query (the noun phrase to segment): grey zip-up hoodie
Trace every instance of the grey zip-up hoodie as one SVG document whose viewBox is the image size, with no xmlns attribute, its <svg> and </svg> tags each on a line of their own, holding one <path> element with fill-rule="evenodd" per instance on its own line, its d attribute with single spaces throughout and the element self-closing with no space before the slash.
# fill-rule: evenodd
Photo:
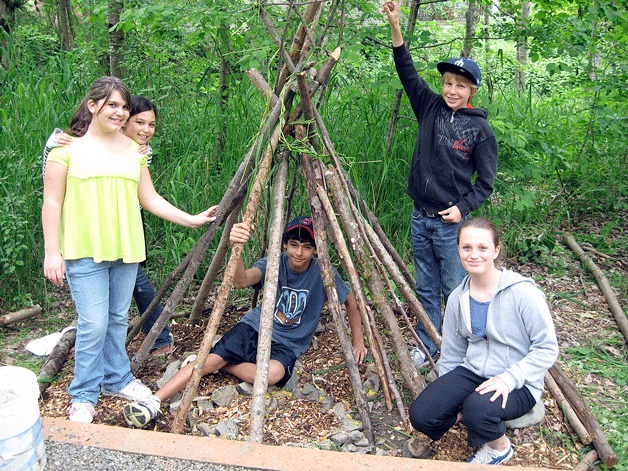
<svg viewBox="0 0 628 471">
<path fill-rule="evenodd" d="M 509 270 L 502 269 L 503 273 L 496 293 L 488 308 L 486 328 L 486 339 L 473 334 L 471 330 L 469 292 L 469 275 L 451 294 L 447 303 L 443 326 L 441 354 L 438 364 L 441 375 L 446 373 L 461 365 L 476 374 L 488 379 L 495 376 L 500 377 L 511 391 L 526 386 L 534 398 L 538 401 L 542 395 L 544 384 L 544 374 L 554 363 L 558 355 L 558 346 L 552 318 L 544 295 L 536 286 L 534 281 Z"/>
</svg>

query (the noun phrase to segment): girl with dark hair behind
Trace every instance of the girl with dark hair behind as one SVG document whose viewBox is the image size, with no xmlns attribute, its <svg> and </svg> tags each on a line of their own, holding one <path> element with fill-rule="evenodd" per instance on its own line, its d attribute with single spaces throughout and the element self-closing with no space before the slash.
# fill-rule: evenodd
<svg viewBox="0 0 628 471">
<path fill-rule="evenodd" d="M 68 391 L 73 401 L 69 412 L 70 420 L 90 423 L 96 414 L 95 407 L 100 392 L 133 400 L 149 397 L 151 391 L 133 376 L 125 346 L 128 312 L 139 263 L 145 259 L 144 235 L 139 206 L 164 219 L 186 227 L 195 228 L 214 220 L 215 206 L 192 216 L 170 204 L 155 191 L 147 165 L 147 157 L 139 152 L 139 145 L 121 132 L 129 117 L 130 95 L 126 85 L 117 78 L 104 77 L 95 81 L 72 119 L 71 130 L 81 135 L 73 139 L 70 145 L 53 149 L 46 163 L 42 217 L 45 248 L 44 276 L 57 286 L 62 286 L 66 275 L 78 315 L 75 355 L 74 377 Z"/>
</svg>

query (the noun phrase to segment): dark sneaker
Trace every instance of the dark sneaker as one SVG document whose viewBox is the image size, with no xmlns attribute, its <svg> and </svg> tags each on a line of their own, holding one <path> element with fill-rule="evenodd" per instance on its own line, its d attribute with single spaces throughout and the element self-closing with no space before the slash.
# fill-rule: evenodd
<svg viewBox="0 0 628 471">
<path fill-rule="evenodd" d="M 124 418 L 128 425 L 140 428 L 144 427 L 153 419 L 158 416 L 160 412 L 161 402 L 159 398 L 153 395 L 141 401 L 128 404 L 124 407 L 123 412 Z"/>
<path fill-rule="evenodd" d="M 500 465 L 510 460 L 513 455 L 513 449 L 511 444 L 509 441 L 507 450 L 501 451 L 492 450 L 486 443 L 466 461 L 470 463 L 494 465 Z"/>
</svg>

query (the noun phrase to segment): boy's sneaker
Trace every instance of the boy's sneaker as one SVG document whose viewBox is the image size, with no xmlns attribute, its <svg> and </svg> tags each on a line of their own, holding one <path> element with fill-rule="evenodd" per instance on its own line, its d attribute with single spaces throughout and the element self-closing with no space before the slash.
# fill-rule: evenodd
<svg viewBox="0 0 628 471">
<path fill-rule="evenodd" d="M 130 400 L 136 401 L 140 401 L 147 398 L 152 394 L 151 390 L 142 383 L 139 379 L 136 378 L 129 383 L 129 384 L 119 391 L 115 392 L 106 391 L 105 389 L 101 389 L 103 394 L 109 396 L 114 396 L 119 397 Z"/>
<path fill-rule="evenodd" d="M 485 444 L 466 461 L 470 463 L 494 465 L 499 465 L 504 463 L 511 459 L 513 455 L 513 449 L 509 440 L 507 449 L 503 451 L 498 451 L 494 450 Z"/>
<path fill-rule="evenodd" d="M 69 420 L 74 422 L 87 423 L 91 423 L 96 415 L 96 412 L 92 404 L 88 403 L 76 402 L 78 403 L 72 403 L 69 413 Z"/>
<path fill-rule="evenodd" d="M 147 399 L 129 404 L 124 407 L 123 412 L 124 417 L 128 425 L 140 428 L 144 427 L 153 419 L 158 416 L 160 412 L 161 402 L 159 398 L 151 394 Z"/>
<path fill-rule="evenodd" d="M 416 368 L 419 369 L 424 367 L 429 363 L 425 354 L 420 346 L 415 346 L 411 352 L 411 357 Z"/>
</svg>

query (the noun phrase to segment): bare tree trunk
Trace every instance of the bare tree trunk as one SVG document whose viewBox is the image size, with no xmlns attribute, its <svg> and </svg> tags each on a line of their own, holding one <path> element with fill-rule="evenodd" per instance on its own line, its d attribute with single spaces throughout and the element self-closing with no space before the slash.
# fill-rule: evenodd
<svg viewBox="0 0 628 471">
<path fill-rule="evenodd" d="M 493 99 L 493 89 L 491 69 L 492 69 L 490 60 L 491 54 L 490 39 L 489 35 L 490 17 L 490 11 L 489 7 L 484 6 L 484 23 L 485 31 L 484 44 L 486 63 L 484 74 L 485 79 L 484 82 L 487 89 L 488 96 L 490 101 L 494 100 Z"/>
<path fill-rule="evenodd" d="M 71 51 L 74 38 L 74 32 L 72 26 L 72 13 L 70 0 L 59 0 L 58 9 L 57 8 L 58 16 L 59 34 L 63 51 Z"/>
<path fill-rule="evenodd" d="M 465 15 L 465 35 L 463 47 L 461 54 L 462 57 L 473 58 L 473 48 L 475 40 L 475 36 L 476 28 L 479 17 L 479 12 L 477 0 L 468 0 L 468 9 Z"/>
<path fill-rule="evenodd" d="M 117 77 L 122 78 L 121 65 L 121 51 L 124 35 L 122 31 L 118 29 L 114 29 L 120 21 L 120 17 L 124 7 L 124 0 L 108 0 L 108 4 L 109 54 L 110 75 Z"/>
<path fill-rule="evenodd" d="M 531 5 L 529 1 L 524 1 L 521 6 L 520 15 L 520 20 L 518 40 L 516 55 L 518 66 L 515 71 L 515 86 L 517 90 L 522 91 L 526 90 L 526 71 L 528 55 L 528 48 L 527 29 L 529 25 L 529 21 L 531 9 Z"/>
<path fill-rule="evenodd" d="M 229 92 L 228 83 L 230 71 L 230 64 L 227 58 L 230 51 L 229 31 L 226 24 L 223 20 L 220 25 L 218 36 L 219 38 L 220 57 L 219 80 L 219 86 L 218 90 L 219 98 L 219 123 L 220 123 L 216 137 L 215 148 L 215 162 L 216 166 L 220 167 L 221 158 L 225 145 L 225 137 L 227 133 L 227 104 L 229 96 Z"/>
</svg>

